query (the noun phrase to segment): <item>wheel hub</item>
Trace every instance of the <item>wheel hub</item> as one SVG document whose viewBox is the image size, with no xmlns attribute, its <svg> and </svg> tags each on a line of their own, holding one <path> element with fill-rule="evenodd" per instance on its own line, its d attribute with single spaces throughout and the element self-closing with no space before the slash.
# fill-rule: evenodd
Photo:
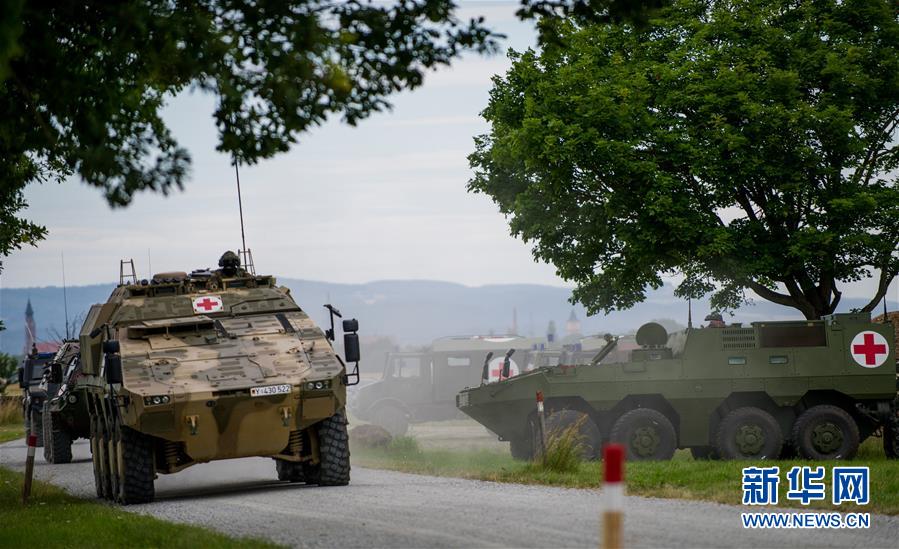
<svg viewBox="0 0 899 549">
<path fill-rule="evenodd" d="M 842 446 L 843 442 L 843 434 L 841 429 L 837 425 L 827 422 L 815 426 L 812 431 L 812 445 L 820 452 L 826 454 L 834 452 Z"/>
<path fill-rule="evenodd" d="M 765 443 L 765 438 L 763 430 L 758 425 L 741 425 L 737 431 L 735 438 L 736 446 L 742 454 L 749 455 L 754 455 L 760 453 Z"/>
<path fill-rule="evenodd" d="M 655 429 L 647 426 L 636 429 L 631 439 L 631 447 L 638 456 L 645 457 L 651 456 L 656 453 L 660 442 L 660 437 Z"/>
</svg>

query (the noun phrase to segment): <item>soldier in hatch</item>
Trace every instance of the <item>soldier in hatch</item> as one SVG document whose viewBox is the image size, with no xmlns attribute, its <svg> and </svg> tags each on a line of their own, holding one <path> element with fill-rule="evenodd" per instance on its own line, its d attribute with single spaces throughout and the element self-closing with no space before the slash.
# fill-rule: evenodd
<svg viewBox="0 0 899 549">
<path fill-rule="evenodd" d="M 246 272 L 240 266 L 240 259 L 237 254 L 229 250 L 222 255 L 218 263 L 220 270 L 222 276 L 228 278 L 241 276 L 245 276 Z"/>
</svg>

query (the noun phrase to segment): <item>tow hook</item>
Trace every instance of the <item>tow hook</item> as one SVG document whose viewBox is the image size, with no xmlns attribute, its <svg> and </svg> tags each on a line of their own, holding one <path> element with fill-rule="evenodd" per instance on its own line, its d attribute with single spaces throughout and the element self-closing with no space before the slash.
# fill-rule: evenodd
<svg viewBox="0 0 899 549">
<path fill-rule="evenodd" d="M 197 435 L 198 429 L 198 415 L 190 415 L 185 418 L 186 422 L 190 427 L 190 435 Z"/>
<path fill-rule="evenodd" d="M 291 417 L 291 413 L 289 407 L 281 407 L 280 410 L 282 421 L 283 426 L 288 427 L 289 425 L 289 421 Z"/>
</svg>

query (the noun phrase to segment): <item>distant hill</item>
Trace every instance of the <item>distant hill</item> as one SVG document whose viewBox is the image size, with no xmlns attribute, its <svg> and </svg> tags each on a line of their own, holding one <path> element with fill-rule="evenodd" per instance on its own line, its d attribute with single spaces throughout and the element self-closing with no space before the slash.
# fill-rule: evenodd
<svg viewBox="0 0 899 549">
<path fill-rule="evenodd" d="M 523 335 L 543 335 L 550 320 L 554 321 L 559 335 L 565 336 L 565 324 L 573 308 L 582 325 L 582 334 L 606 333 L 625 333 L 652 319 L 665 319 L 685 325 L 687 320 L 687 304 L 673 295 L 673 288 L 667 285 L 649 294 L 646 301 L 630 310 L 587 318 L 582 306 L 572 306 L 568 301 L 570 289 L 549 286 L 517 284 L 470 287 L 448 282 L 418 280 L 379 281 L 362 284 L 341 284 L 293 279 L 281 279 L 301 306 L 319 323 L 327 322 L 327 314 L 322 304 L 331 302 L 348 317 L 358 318 L 363 336 L 390 336 L 402 345 L 423 344 L 445 335 L 507 333 L 512 327 L 513 309 L 517 311 L 518 332 Z M 62 289 L 58 287 L 0 289 L 0 315 L 8 329 L 0 333 L 0 352 L 19 354 L 24 343 L 24 313 L 29 297 L 33 306 L 39 339 L 51 339 L 58 333 L 64 334 Z M 91 304 L 105 301 L 113 288 L 113 283 L 67 288 L 70 319 L 85 314 Z M 759 300 L 754 306 L 742 307 L 732 320 L 744 322 L 801 318 L 797 311 Z M 693 302 L 693 320 L 698 326 L 709 311 L 707 302 Z M 840 310 L 846 311 L 864 304 L 861 299 L 844 299 Z"/>
</svg>

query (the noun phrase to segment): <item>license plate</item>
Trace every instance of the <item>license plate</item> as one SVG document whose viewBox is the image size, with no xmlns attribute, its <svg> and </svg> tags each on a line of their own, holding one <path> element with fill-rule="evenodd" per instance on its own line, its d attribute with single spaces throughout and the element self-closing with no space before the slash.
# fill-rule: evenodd
<svg viewBox="0 0 899 549">
<path fill-rule="evenodd" d="M 282 385 L 278 385 L 258 387 L 254 387 L 250 389 L 250 397 L 255 397 L 291 393 L 292 386 L 288 384 L 284 384 Z"/>
</svg>

